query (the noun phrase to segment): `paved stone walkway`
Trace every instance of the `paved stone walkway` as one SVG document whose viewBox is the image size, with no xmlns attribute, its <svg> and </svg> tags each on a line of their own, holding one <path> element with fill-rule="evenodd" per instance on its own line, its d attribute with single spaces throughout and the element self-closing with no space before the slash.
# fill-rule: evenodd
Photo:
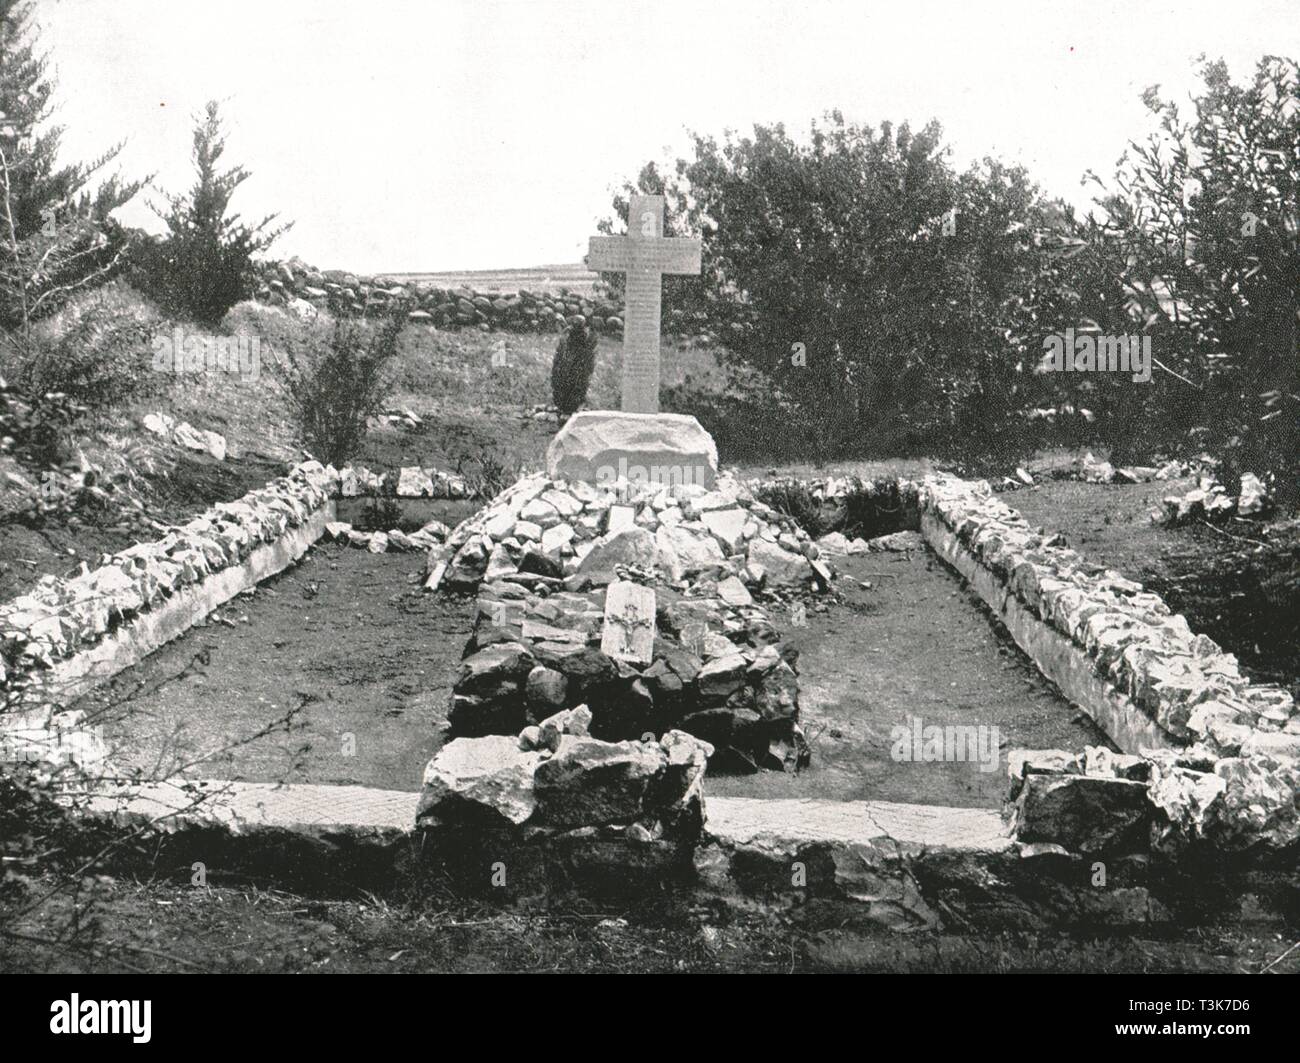
<svg viewBox="0 0 1300 1063">
<path fill-rule="evenodd" d="M 709 798 L 706 791 L 706 831 L 718 839 L 735 844 L 749 844 L 760 838 L 794 841 L 859 844 L 887 837 L 904 846 L 989 852 L 1006 849 L 1012 844 L 999 811 L 981 808 L 963 808 L 871 801 L 837 801 L 804 799 Z"/>
<path fill-rule="evenodd" d="M 92 811 L 160 822 L 160 826 L 171 826 L 176 820 L 187 822 L 219 822 L 240 831 L 263 827 L 312 830 L 336 828 L 411 830 L 420 794 L 355 786 L 237 782 L 221 780 L 197 780 L 184 784 L 169 782 L 126 789 L 117 794 L 98 796 L 91 803 Z"/>
<path fill-rule="evenodd" d="M 263 828 L 304 830 L 410 831 L 413 827 L 419 794 L 363 787 L 200 780 L 185 786 L 167 782 L 95 798 L 93 811 L 150 821 L 169 828 L 184 823 L 221 823 L 240 833 Z M 1011 844 L 1000 816 L 995 810 L 862 801 L 844 802 L 804 799 L 770 800 L 706 796 L 707 832 L 727 843 L 748 844 L 760 839 L 856 844 L 888 837 L 903 845 L 996 852 Z"/>
</svg>

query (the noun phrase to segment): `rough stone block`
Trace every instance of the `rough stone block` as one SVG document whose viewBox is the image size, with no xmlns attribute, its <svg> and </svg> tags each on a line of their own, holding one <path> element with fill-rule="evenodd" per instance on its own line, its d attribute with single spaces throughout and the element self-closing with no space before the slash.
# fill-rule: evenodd
<svg viewBox="0 0 1300 1063">
<path fill-rule="evenodd" d="M 619 479 L 670 484 L 689 483 L 712 489 L 717 473 L 717 446 L 693 416 L 674 414 L 639 414 L 611 411 L 586 411 L 575 414 L 553 439 L 547 450 L 547 474 L 553 478 L 605 484 Z"/>
</svg>

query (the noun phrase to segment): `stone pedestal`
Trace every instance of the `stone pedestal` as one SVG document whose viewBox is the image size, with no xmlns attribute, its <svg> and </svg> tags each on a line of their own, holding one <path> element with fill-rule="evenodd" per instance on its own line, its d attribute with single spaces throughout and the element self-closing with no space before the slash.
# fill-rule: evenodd
<svg viewBox="0 0 1300 1063">
<path fill-rule="evenodd" d="M 693 416 L 677 414 L 642 414 L 617 411 L 586 411 L 575 414 L 553 439 L 547 450 L 547 472 L 550 477 L 594 483 L 610 483 L 621 478 L 631 481 L 662 483 L 666 485 L 689 483 L 712 489 L 717 475 L 717 448 L 712 438 Z"/>
</svg>

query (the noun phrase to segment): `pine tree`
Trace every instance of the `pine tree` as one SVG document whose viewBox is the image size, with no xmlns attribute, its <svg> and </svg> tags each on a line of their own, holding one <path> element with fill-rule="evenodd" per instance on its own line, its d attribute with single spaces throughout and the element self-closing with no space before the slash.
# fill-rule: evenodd
<svg viewBox="0 0 1300 1063">
<path fill-rule="evenodd" d="M 167 226 L 168 236 L 148 247 L 145 282 L 170 310 L 206 324 L 217 324 L 233 304 L 252 295 L 254 276 L 250 256 L 268 247 L 291 226 L 269 227 L 278 216 L 273 213 L 251 228 L 241 223 L 239 214 L 227 214 L 232 196 L 250 174 L 242 165 L 223 171 L 218 166 L 226 148 L 217 101 L 210 101 L 195 125 L 192 156 L 197 177 L 193 188 L 185 196 L 169 196 L 165 209 L 150 205 Z"/>
<path fill-rule="evenodd" d="M 32 322 L 57 309 L 68 296 L 107 277 L 120 265 L 127 240 L 123 229 L 109 217 L 111 212 L 134 197 L 148 180 L 124 182 L 115 175 L 101 180 L 92 192 L 91 181 L 121 153 L 121 142 L 88 163 L 59 164 L 58 151 L 64 127 L 49 124 L 54 86 L 47 75 L 48 57 L 38 51 L 30 0 L 0 0 L 0 324 L 13 339 L 24 343 Z"/>
</svg>

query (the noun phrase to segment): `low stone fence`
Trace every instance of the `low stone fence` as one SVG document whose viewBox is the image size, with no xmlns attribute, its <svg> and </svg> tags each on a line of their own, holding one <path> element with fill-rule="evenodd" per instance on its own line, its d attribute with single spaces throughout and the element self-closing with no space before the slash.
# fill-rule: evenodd
<svg viewBox="0 0 1300 1063">
<path fill-rule="evenodd" d="M 1185 617 L 1173 613 L 1160 597 L 1116 572 L 1089 562 L 1057 537 L 1044 537 L 990 491 L 989 485 L 933 476 L 922 483 L 922 530 L 943 555 L 945 551 L 968 567 L 972 560 L 995 579 L 1005 600 L 1013 597 L 1029 614 L 1069 640 L 1090 661 L 1094 671 L 1133 704 L 1159 732 L 1147 731 L 1158 745 L 1201 743 L 1224 756 L 1263 747 L 1300 749 L 1300 738 L 1268 740 L 1260 736 L 1300 733 L 1295 703 L 1289 693 L 1274 685 L 1253 684 L 1240 673 L 1237 660 L 1204 635 L 1193 633 Z M 1110 736 L 1120 743 L 1123 732 Z"/>
<path fill-rule="evenodd" d="M 1145 846 L 1187 845 L 1294 856 L 1300 843 L 1300 720 L 1292 695 L 1278 686 L 1252 683 L 1239 672 L 1237 660 L 1205 635 L 1193 633 L 1185 619 L 1142 585 L 1084 559 L 1057 537 L 1045 537 L 992 493 L 987 484 L 931 476 L 921 483 L 921 529 L 935 550 L 965 576 L 1041 670 L 1096 719 L 1128 757 L 1091 750 L 1081 758 L 1054 750 L 1043 759 L 1028 755 L 1012 778 L 1018 838 L 1077 851 L 1080 830 L 1105 832 L 1111 806 Z M 1042 773 L 1067 779 L 1029 779 Z M 1133 842 L 1132 833 L 1116 841 Z"/>
<path fill-rule="evenodd" d="M 282 477 L 232 503 L 221 503 L 159 539 L 104 557 L 100 565 L 70 578 L 45 575 L 31 591 L 0 606 L 0 689 L 12 697 L 29 691 L 62 701 L 135 662 L 235 594 L 296 560 L 323 532 L 338 492 L 338 473 L 308 461 Z"/>
<path fill-rule="evenodd" d="M 462 476 L 436 469 L 410 466 L 381 473 L 358 466 L 339 470 L 309 461 L 232 503 L 220 503 L 158 539 L 102 558 L 100 565 L 71 577 L 43 576 L 31 591 L 0 605 L 0 691 L 10 712 L 27 712 L 26 730 L 42 712 L 47 716 L 97 684 L 137 662 L 231 598 L 298 560 L 334 524 L 336 499 L 352 497 L 464 499 L 473 492 Z M 437 547 L 447 528 L 432 520 L 424 530 L 404 537 L 412 549 Z"/>
<path fill-rule="evenodd" d="M 477 329 L 481 331 L 558 332 L 580 317 L 597 332 L 616 337 L 622 336 L 622 304 L 600 285 L 591 295 L 562 288 L 554 292 L 519 291 L 515 293 L 481 292 L 465 287 L 449 289 L 400 281 L 392 278 L 363 276 L 337 270 L 321 271 L 294 261 L 261 264 L 256 299 L 274 305 L 287 305 L 298 299 L 341 316 L 353 316 L 368 312 L 372 314 L 393 305 L 408 304 L 408 319 L 414 324 L 424 324 L 447 329 Z M 689 331 L 679 311 L 675 318 L 670 309 L 665 323 L 672 331 Z"/>
</svg>

